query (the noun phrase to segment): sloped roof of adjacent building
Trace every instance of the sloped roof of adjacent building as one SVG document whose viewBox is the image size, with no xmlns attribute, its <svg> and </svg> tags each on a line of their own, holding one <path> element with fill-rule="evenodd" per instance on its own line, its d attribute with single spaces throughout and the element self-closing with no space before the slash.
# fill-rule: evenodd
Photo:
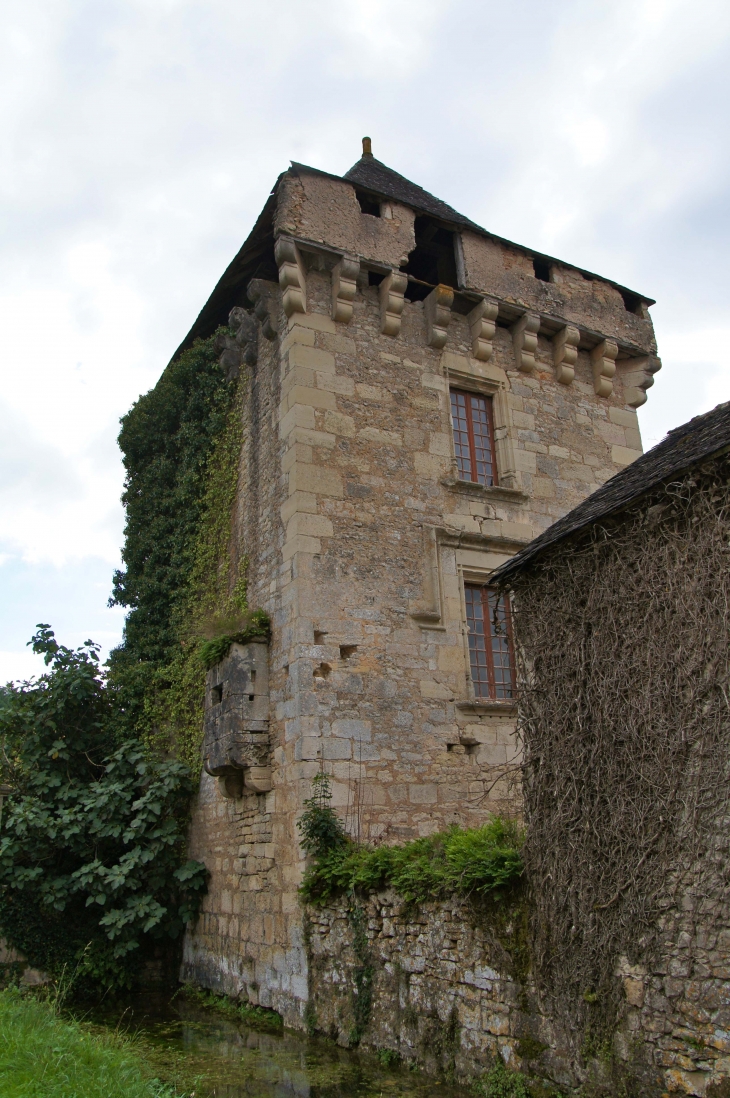
<svg viewBox="0 0 730 1098">
<path fill-rule="evenodd" d="M 729 401 L 669 432 L 666 438 L 609 480 L 585 500 L 552 525 L 493 574 L 492 581 L 500 583 L 509 580 L 533 562 L 544 552 L 558 543 L 619 512 L 653 489 L 683 474 L 696 465 L 730 448 L 730 403 Z"/>
</svg>

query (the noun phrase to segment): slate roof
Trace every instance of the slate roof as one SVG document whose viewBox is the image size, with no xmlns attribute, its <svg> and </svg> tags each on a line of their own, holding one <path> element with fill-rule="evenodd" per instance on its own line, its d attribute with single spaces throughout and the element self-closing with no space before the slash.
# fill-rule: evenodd
<svg viewBox="0 0 730 1098">
<path fill-rule="evenodd" d="M 388 167 L 371 155 L 364 155 L 342 178 L 385 197 L 391 198 L 407 206 L 427 213 L 435 217 L 470 228 L 482 234 L 484 230 L 444 202 Z"/>
<path fill-rule="evenodd" d="M 248 282 L 255 277 L 277 280 L 278 275 L 267 256 L 273 252 L 273 226 L 278 186 L 283 174 L 279 177 L 251 233 L 220 279 L 187 335 L 173 356 L 173 360 L 197 338 L 206 338 L 220 325 L 225 325 L 231 308 L 241 303 Z M 378 196 L 392 199 L 451 225 L 467 228 L 480 235 L 518 249 L 529 256 L 549 262 L 563 262 L 552 257 L 492 234 L 425 190 L 391 169 L 371 155 L 364 155 L 343 177 L 295 162 L 291 162 L 290 172 L 318 175 L 354 184 Z M 654 304 L 654 300 L 595 273 L 576 268 L 589 278 L 604 282 L 639 299 L 648 305 Z"/>
<path fill-rule="evenodd" d="M 549 548 L 607 517 L 615 514 L 652 489 L 686 472 L 693 466 L 730 448 L 730 402 L 727 402 L 671 431 L 666 438 L 609 480 L 590 496 L 551 526 L 495 572 L 490 579 L 496 582 L 508 581 Z"/>
</svg>

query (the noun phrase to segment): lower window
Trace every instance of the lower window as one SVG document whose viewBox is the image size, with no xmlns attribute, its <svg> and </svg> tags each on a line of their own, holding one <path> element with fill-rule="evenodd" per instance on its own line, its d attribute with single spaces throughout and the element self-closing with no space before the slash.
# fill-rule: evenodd
<svg viewBox="0 0 730 1098">
<path fill-rule="evenodd" d="M 465 588 L 467 623 L 469 631 L 469 643 L 471 674 L 476 697 L 495 700 L 513 700 L 516 695 L 511 621 L 509 607 L 505 597 L 492 588 L 486 586 L 466 584 Z"/>
</svg>

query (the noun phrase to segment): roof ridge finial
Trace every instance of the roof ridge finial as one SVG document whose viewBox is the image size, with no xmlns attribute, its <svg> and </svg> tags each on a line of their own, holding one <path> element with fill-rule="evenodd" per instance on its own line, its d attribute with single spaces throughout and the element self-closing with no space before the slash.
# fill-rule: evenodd
<svg viewBox="0 0 730 1098">
<path fill-rule="evenodd" d="M 371 138 L 366 136 L 362 138 L 362 154 L 364 158 L 366 156 L 371 157 L 373 156 Z"/>
</svg>

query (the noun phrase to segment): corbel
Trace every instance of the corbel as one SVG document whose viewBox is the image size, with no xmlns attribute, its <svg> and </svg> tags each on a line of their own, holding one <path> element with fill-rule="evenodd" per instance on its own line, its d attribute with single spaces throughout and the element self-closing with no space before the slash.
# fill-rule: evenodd
<svg viewBox="0 0 730 1098">
<path fill-rule="evenodd" d="M 357 287 L 357 280 L 360 269 L 360 263 L 358 259 L 348 256 L 343 256 L 332 271 L 332 320 L 346 324 L 350 322 L 353 312 L 353 303 Z"/>
<path fill-rule="evenodd" d="M 429 346 L 440 349 L 445 345 L 454 297 L 453 288 L 439 283 L 425 299 L 424 305 Z"/>
<path fill-rule="evenodd" d="M 643 405 L 647 399 L 646 390 L 654 384 L 654 375 L 661 367 L 661 361 L 657 356 L 650 355 L 627 360 L 622 366 L 622 376 L 625 402 L 631 407 L 637 408 Z"/>
<path fill-rule="evenodd" d="M 404 295 L 407 284 L 407 274 L 393 269 L 382 281 L 379 288 L 381 312 L 381 333 L 391 336 L 398 336 L 401 328 L 401 317 L 405 302 Z"/>
<path fill-rule="evenodd" d="M 516 362 L 519 370 L 525 373 L 532 373 L 535 368 L 535 352 L 537 348 L 537 336 L 540 326 L 540 318 L 538 314 L 526 313 L 512 326 L 512 331 Z"/>
<path fill-rule="evenodd" d="M 283 296 L 283 306 L 288 318 L 295 313 L 306 313 L 306 274 L 299 250 L 292 239 L 280 237 L 275 243 L 275 257 L 279 272 L 279 281 Z"/>
<path fill-rule="evenodd" d="M 613 380 L 616 370 L 616 365 L 615 361 L 618 353 L 617 343 L 609 339 L 605 339 L 592 350 L 590 355 L 593 368 L 594 391 L 598 396 L 607 397 L 613 393 Z"/>
<path fill-rule="evenodd" d="M 473 357 L 478 360 L 486 362 L 490 360 L 493 352 L 493 340 L 496 329 L 496 321 L 499 307 L 496 301 L 482 299 L 470 313 L 467 317 L 471 335 Z"/>
<path fill-rule="evenodd" d="M 264 336 L 269 340 L 274 340 L 276 337 L 276 331 L 272 324 L 263 287 L 262 280 L 257 279 L 253 279 L 248 285 L 246 292 L 248 299 L 253 303 L 255 316 L 261 323 Z"/>
<path fill-rule="evenodd" d="M 410 616 L 423 628 L 440 629 L 444 628 L 442 620 L 443 615 L 439 566 L 438 533 L 436 528 L 432 526 L 424 526 L 422 531 L 423 535 L 424 567 L 423 598 L 415 608 L 410 612 Z"/>
<path fill-rule="evenodd" d="M 567 325 L 556 334 L 553 340 L 553 358 L 556 371 L 556 379 L 559 383 L 567 385 L 574 381 L 575 366 L 577 359 L 580 330 L 572 325 Z"/>
</svg>

